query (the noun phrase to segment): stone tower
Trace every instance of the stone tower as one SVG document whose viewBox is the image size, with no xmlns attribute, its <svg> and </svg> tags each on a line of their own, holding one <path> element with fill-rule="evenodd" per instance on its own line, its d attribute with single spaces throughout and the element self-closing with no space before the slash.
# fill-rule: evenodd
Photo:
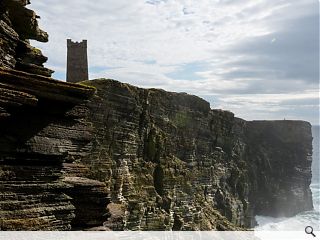
<svg viewBox="0 0 320 240">
<path fill-rule="evenodd" d="M 71 39 L 67 39 L 67 72 L 66 81 L 69 82 L 73 82 L 73 83 L 85 80 L 88 80 L 88 68 L 87 49 L 87 40 L 83 40 L 82 42 L 72 42 L 72 40 Z"/>
</svg>

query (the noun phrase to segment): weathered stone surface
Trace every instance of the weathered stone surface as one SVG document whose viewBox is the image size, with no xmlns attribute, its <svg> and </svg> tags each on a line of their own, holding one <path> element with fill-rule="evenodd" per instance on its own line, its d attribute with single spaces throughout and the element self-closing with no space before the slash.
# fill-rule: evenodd
<svg viewBox="0 0 320 240">
<path fill-rule="evenodd" d="M 116 225 L 116 229 L 147 230 L 169 230 L 173 229 L 190 230 L 205 230 L 225 228 L 237 230 L 237 226 L 249 227 L 250 211 L 248 204 L 248 194 L 242 193 L 248 189 L 236 189 L 229 182 L 233 174 L 239 173 L 237 177 L 246 177 L 245 169 L 246 164 L 240 156 L 235 156 L 236 151 L 242 151 L 241 146 L 234 146 L 237 139 L 233 134 L 234 118 L 232 113 L 219 110 L 210 110 L 209 104 L 200 98 L 184 94 L 170 93 L 160 90 L 153 89 L 149 90 L 142 89 L 110 80 L 97 80 L 86 83 L 99 89 L 97 96 L 89 104 L 91 111 L 91 119 L 95 128 L 95 143 L 90 155 L 82 160 L 91 169 L 92 177 L 105 182 L 110 190 L 112 202 L 120 204 L 126 209 L 122 227 Z M 112 224 L 106 226 L 112 229 Z"/>
<path fill-rule="evenodd" d="M 104 183 L 98 181 L 80 177 L 65 177 L 62 181 L 73 187 L 65 189 L 67 194 L 72 197 L 71 203 L 76 207 L 75 213 L 75 217 L 71 223 L 73 228 L 86 228 L 90 227 L 101 226 L 103 222 L 107 220 L 107 214 L 106 207 L 109 202 L 107 189 Z"/>
<path fill-rule="evenodd" d="M 0 166 L 0 229 L 3 230 L 67 230 L 71 229 L 70 223 L 74 216 L 74 206 L 70 204 L 71 198 L 64 194 L 61 190 L 65 188 L 58 180 L 61 173 L 59 165 L 39 165 L 42 163 L 35 163 L 35 161 L 20 161 L 16 160 L 4 161 L 2 159 Z"/>
<path fill-rule="evenodd" d="M 37 75 L 14 70 L 5 69 L 0 67 L 0 88 L 5 88 L 14 90 L 24 92 L 28 94 L 32 94 L 44 99 L 48 99 L 53 101 L 57 101 L 73 103 L 79 103 L 83 101 L 83 97 L 87 98 L 95 93 L 95 88 L 84 86 L 77 84 L 68 83 Z"/>
<path fill-rule="evenodd" d="M 1 83 L 0 86 L 0 106 L 7 107 L 14 106 L 18 107 L 19 106 L 27 105 L 32 106 L 36 106 L 38 101 L 38 99 L 34 96 L 23 92 L 7 89 Z"/>
<path fill-rule="evenodd" d="M 251 192 L 252 190 L 252 200 L 255 204 L 255 213 L 259 215 L 265 215 L 277 217 L 282 216 L 290 217 L 300 212 L 310 210 L 313 208 L 311 191 L 309 187 L 311 180 L 312 146 L 311 124 L 303 121 L 294 121 L 284 120 L 282 121 L 253 121 L 247 123 L 246 140 L 249 147 L 248 154 L 248 161 L 250 161 L 250 178 L 252 181 Z"/>
<path fill-rule="evenodd" d="M 298 165 L 308 163 L 311 152 L 311 135 L 308 123 L 292 121 L 291 124 L 306 136 L 301 140 L 305 142 L 299 149 L 295 144 L 291 144 L 294 140 L 285 145 L 278 145 L 279 151 L 274 151 L 274 147 L 255 140 L 259 132 L 254 128 L 255 122 L 248 122 L 234 117 L 233 113 L 220 110 L 211 110 L 208 103 L 197 97 L 185 94 L 171 93 L 155 89 L 142 89 L 110 80 L 95 80 L 84 83 L 97 87 L 98 93 L 89 103 L 90 117 L 94 127 L 94 140 L 90 154 L 81 160 L 90 169 L 92 178 L 105 182 L 110 191 L 112 204 L 118 204 L 118 209 L 124 209 L 113 216 L 105 223 L 108 228 L 115 230 L 186 230 L 237 229 L 237 227 L 250 227 L 254 225 L 254 215 L 262 213 L 274 215 L 266 203 L 272 202 L 271 207 L 278 207 L 285 203 L 285 199 L 277 205 L 275 200 L 279 200 L 291 191 L 296 210 L 289 210 L 292 206 L 286 207 L 286 211 L 279 212 L 287 216 L 312 208 L 309 184 L 311 174 L 308 167 L 302 170 L 306 174 L 290 186 L 294 174 L 289 178 L 285 174 L 279 175 L 278 181 L 286 181 L 287 185 L 276 184 L 272 172 L 264 175 L 265 184 L 270 182 L 270 194 L 264 194 L 260 186 L 259 168 L 267 166 L 269 161 L 283 161 L 281 165 L 282 173 L 289 169 L 296 169 Z M 301 139 L 300 136 L 284 129 L 281 133 L 283 138 Z M 270 130 L 270 141 L 279 138 L 278 133 Z M 263 164 L 257 160 L 256 156 L 262 155 Z M 276 127 L 287 123 L 273 122 Z M 282 193 L 276 198 L 275 188 Z M 287 150 L 292 153 L 285 160 Z M 290 161 L 291 156 L 295 156 L 296 161 Z M 281 152 L 282 147 L 288 149 Z M 256 198 L 260 193 L 261 197 Z M 269 154 L 268 158 L 264 154 Z"/>
<path fill-rule="evenodd" d="M 6 7 L 7 14 L 15 30 L 19 35 L 23 39 L 33 39 L 42 42 L 48 42 L 48 34 L 42 30 L 38 28 L 37 16 L 34 11 L 26 8 L 26 2 L 17 0 L 3 0 L 3 6 Z"/>
<path fill-rule="evenodd" d="M 32 39 L 44 42 L 48 42 L 48 34 L 40 29 L 39 30 L 37 19 L 38 16 L 31 10 L 25 7 L 28 2 L 16 0 L 1 0 L 0 3 L 0 67 L 3 67 L 20 70 L 50 77 L 53 71 L 46 68 L 42 64 L 48 59 L 43 56 L 40 50 L 30 46 L 28 39 Z"/>
<path fill-rule="evenodd" d="M 97 80 L 84 83 L 97 88 L 97 95 L 81 104 L 76 104 L 94 94 L 94 88 L 55 82 L 53 88 L 61 89 L 60 93 L 43 88 L 47 95 L 38 90 L 37 79 L 40 84 L 56 81 L 29 74 L 2 71 L 5 86 L 12 79 L 19 79 L 9 87 L 19 89 L 7 91 L 3 96 L 8 102 L 19 103 L 19 107 L 6 104 L 1 105 L 3 113 L 9 115 L 0 124 L 0 179 L 1 183 L 0 200 L 1 230 L 64 230 L 68 229 L 133 230 L 235 230 L 253 226 L 255 214 L 290 216 L 312 208 L 311 193 L 309 187 L 311 175 L 311 133 L 309 124 L 301 121 L 249 122 L 237 118 L 230 112 L 210 109 L 208 103 L 198 97 L 185 94 L 171 93 L 154 89 L 142 89 L 112 80 Z M 33 89 L 28 83 L 22 85 L 25 93 L 19 88 L 21 80 L 35 82 Z M 71 102 L 69 96 L 80 100 Z M 292 204 L 287 205 L 288 195 Z"/>
<path fill-rule="evenodd" d="M 88 108 L 78 103 L 83 102 L 95 93 L 95 89 L 75 84 L 66 83 L 32 74 L 0 68 L 0 153 L 0 230 L 69 230 L 77 226 L 81 223 L 81 227 L 94 227 L 102 225 L 106 211 L 106 203 L 108 195 L 103 183 L 85 178 L 86 167 L 75 162 L 81 157 L 85 156 L 90 148 L 92 137 L 92 126 L 85 119 L 88 112 Z M 82 178 L 72 177 L 80 173 Z"/>
</svg>

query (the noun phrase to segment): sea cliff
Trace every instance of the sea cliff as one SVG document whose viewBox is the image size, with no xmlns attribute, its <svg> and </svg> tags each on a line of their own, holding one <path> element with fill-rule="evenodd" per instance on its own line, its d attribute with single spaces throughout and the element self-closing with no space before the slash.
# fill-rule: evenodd
<svg viewBox="0 0 320 240">
<path fill-rule="evenodd" d="M 157 89 L 144 89 L 108 79 L 98 79 L 77 84 L 67 83 L 50 78 L 52 71 L 42 66 L 46 59 L 39 50 L 30 46 L 28 39 L 47 41 L 49 36 L 38 27 L 36 13 L 26 8 L 27 0 L 2 0 L 0 10 L 0 211 L 0 230 L 69 230 L 73 229 L 110 230 L 233 230 L 248 229 L 255 225 L 254 215 L 290 216 L 313 208 L 310 188 L 312 143 L 311 124 L 303 121 L 248 121 L 235 117 L 233 113 L 217 109 L 211 109 L 209 103 L 199 97 L 183 93 L 175 93 Z"/>
</svg>

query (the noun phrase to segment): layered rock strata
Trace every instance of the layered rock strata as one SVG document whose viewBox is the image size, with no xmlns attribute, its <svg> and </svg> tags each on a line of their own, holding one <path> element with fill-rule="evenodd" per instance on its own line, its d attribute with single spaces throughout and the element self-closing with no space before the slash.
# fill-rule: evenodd
<svg viewBox="0 0 320 240">
<path fill-rule="evenodd" d="M 92 138 L 91 125 L 85 120 L 88 109 L 82 104 L 96 92 L 94 88 L 74 84 L 66 83 L 48 78 L 53 71 L 46 69 L 42 64 L 48 59 L 42 55 L 41 51 L 31 46 L 28 39 L 32 39 L 44 42 L 48 41 L 47 33 L 39 29 L 37 21 L 38 16 L 32 11 L 24 7 L 30 2 L 23 0 L 1 0 L 0 5 L 0 149 L 0 230 L 65 230 L 101 226 L 105 218 L 108 194 L 103 183 L 86 178 L 86 167 L 78 163 L 80 158 L 85 156 L 89 150 Z"/>
<path fill-rule="evenodd" d="M 84 83 L 97 88 L 97 94 L 85 103 L 79 103 L 80 97 L 87 98 L 93 93 L 94 89 L 71 84 L 67 84 L 37 76 L 19 72 L 2 70 L 3 80 L 9 75 L 14 79 L 25 77 L 25 81 L 39 81 L 39 90 L 24 83 L 23 92 L 17 83 L 15 91 L 33 100 L 18 106 L 1 105 L 8 115 L 2 119 L 0 130 L 3 137 L 1 141 L 1 182 L 0 201 L 1 230 L 47 230 L 84 229 L 104 225 L 103 229 L 120 230 L 232 230 L 251 228 L 254 224 L 254 215 L 259 214 L 274 216 L 291 216 L 302 211 L 312 209 L 311 193 L 309 187 L 311 176 L 311 135 L 310 124 L 300 121 L 258 121 L 248 122 L 235 117 L 231 112 L 210 109 L 209 104 L 196 96 L 167 92 L 155 89 L 142 89 L 112 80 L 95 80 Z M 43 82 L 56 85 L 52 93 L 49 86 L 46 94 L 42 94 Z M 8 89 L 14 89 L 12 84 Z"/>
<path fill-rule="evenodd" d="M 83 197 L 90 189 L 92 197 L 86 200 L 89 205 L 91 200 L 92 208 L 99 208 L 97 216 L 105 214 L 105 207 L 94 203 L 106 198 L 107 193 L 103 187 L 104 183 L 98 183 L 92 180 L 84 178 L 76 184 L 71 181 L 69 176 L 76 176 L 76 171 L 71 169 L 77 169 L 79 164 L 73 164 L 79 157 L 83 157 L 91 140 L 91 127 L 85 120 L 86 108 L 78 104 L 93 95 L 96 89 L 79 85 L 65 83 L 48 78 L 12 70 L 0 69 L 0 89 L 2 93 L 0 99 L 0 106 L 5 114 L 1 114 L 0 123 L 0 226 L 0 230 L 68 230 L 77 225 L 75 215 L 82 207 L 71 193 L 80 193 L 76 196 Z M 69 161 L 68 169 L 62 164 Z M 92 217 L 90 209 L 87 213 L 88 218 Z M 91 226 L 92 221 L 81 224 Z M 101 221 L 96 225 L 101 225 L 103 221 Z"/>
<path fill-rule="evenodd" d="M 47 57 L 43 56 L 40 50 L 30 45 L 29 39 L 32 39 L 43 42 L 48 42 L 48 34 L 40 29 L 38 25 L 37 18 L 40 18 L 35 13 L 35 12 L 25 7 L 30 2 L 25 0 L 1 0 L 0 3 L 0 66 L 12 69 L 14 69 L 46 76 L 51 76 L 53 71 L 44 67 L 43 63 L 47 61 Z"/>
<path fill-rule="evenodd" d="M 255 203 L 255 214 L 277 217 L 289 217 L 294 215 L 303 211 L 311 210 L 313 206 L 312 201 L 312 194 L 309 185 L 311 184 L 312 144 L 311 124 L 301 121 L 293 121 L 285 120 L 283 121 L 255 121 L 247 122 L 246 141 L 248 146 L 247 159 L 251 162 L 250 167 L 250 178 L 252 182 L 251 189 L 252 194 L 251 198 Z"/>
<path fill-rule="evenodd" d="M 312 209 L 311 193 L 309 187 L 311 176 L 311 127 L 309 123 L 298 121 L 284 121 L 248 122 L 235 117 L 231 112 L 210 109 L 209 103 L 197 97 L 186 94 L 171 93 L 156 89 L 142 89 L 112 80 L 95 80 L 84 83 L 97 88 L 97 95 L 89 101 L 90 117 L 94 127 L 94 141 L 89 156 L 81 160 L 91 171 L 90 177 L 106 183 L 111 195 L 110 215 L 115 213 L 105 225 L 114 230 L 221 230 L 253 227 L 255 214 L 290 216 L 302 211 Z"/>
</svg>

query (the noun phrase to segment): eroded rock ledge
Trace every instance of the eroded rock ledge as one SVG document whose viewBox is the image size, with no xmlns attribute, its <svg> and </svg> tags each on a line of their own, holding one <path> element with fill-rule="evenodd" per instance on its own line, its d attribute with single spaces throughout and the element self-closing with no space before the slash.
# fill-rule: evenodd
<svg viewBox="0 0 320 240">
<path fill-rule="evenodd" d="M 95 88 L 58 81 L 48 77 L 54 72 L 42 66 L 47 59 L 41 51 L 29 45 L 29 38 L 44 42 L 48 41 L 47 33 L 39 29 L 37 21 L 38 16 L 31 10 L 25 7 L 29 1 L 23 0 L 1 0 L 0 5 L 0 151 L 0 230 L 59 230 L 82 229 L 100 226 L 106 218 L 106 205 L 108 201 L 108 193 L 104 183 L 86 178 L 87 168 L 78 161 L 88 154 L 92 140 L 92 125 L 86 121 L 88 110 L 83 104 L 96 92 Z"/>
<path fill-rule="evenodd" d="M 91 195 L 87 202 L 93 206 L 84 208 L 83 212 L 94 208 L 98 212 L 95 217 L 103 216 L 106 212 L 105 207 L 96 202 L 107 202 L 107 192 L 104 184 L 85 178 L 85 170 L 81 171 L 82 179 L 75 184 L 71 181 L 76 175 L 80 165 L 75 162 L 84 155 L 90 145 L 92 137 L 92 128 L 86 120 L 87 108 L 78 104 L 85 101 L 95 93 L 94 88 L 74 84 L 70 84 L 44 77 L 12 70 L 0 69 L 0 106 L 3 111 L 0 121 L 0 230 L 67 230 L 78 226 L 77 218 L 79 210 L 84 205 L 79 205 L 74 195 L 81 197 L 91 191 Z M 88 217 L 81 222 L 81 227 L 85 228 L 97 225 Z"/>
<path fill-rule="evenodd" d="M 35 12 L 25 7 L 29 1 L 25 0 L 1 0 L 0 3 L 0 65 L 7 68 L 14 69 L 46 76 L 51 76 L 53 71 L 44 67 L 43 64 L 47 61 L 47 57 L 43 56 L 40 50 L 30 45 L 29 39 L 32 39 L 43 42 L 48 42 L 48 34 L 39 28 L 37 20 L 38 17 Z"/>
</svg>

